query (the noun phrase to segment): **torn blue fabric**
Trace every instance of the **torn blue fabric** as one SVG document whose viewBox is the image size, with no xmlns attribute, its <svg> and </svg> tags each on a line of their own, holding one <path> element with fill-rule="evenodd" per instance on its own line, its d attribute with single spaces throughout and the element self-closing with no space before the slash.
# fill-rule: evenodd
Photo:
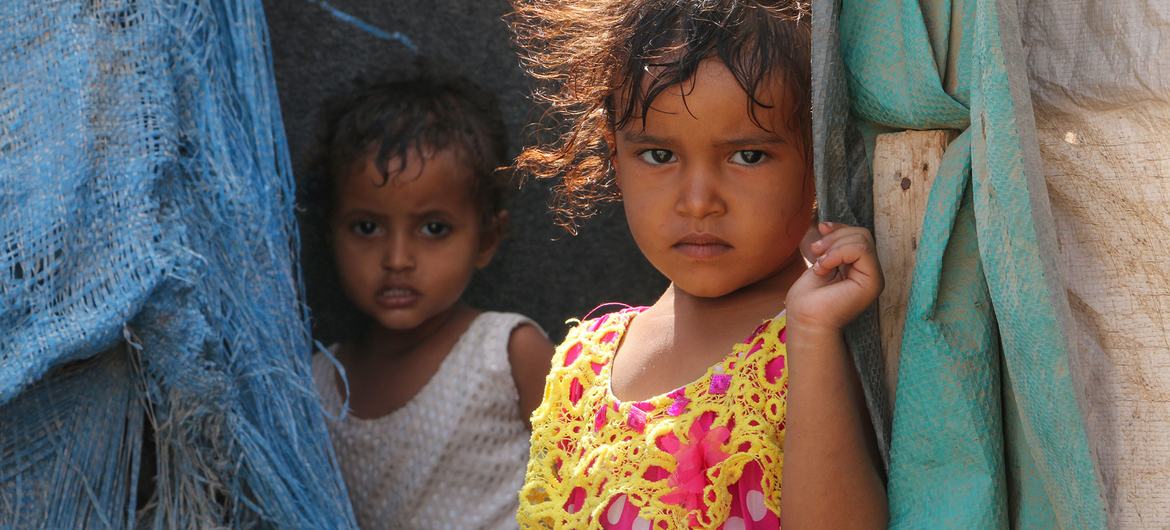
<svg viewBox="0 0 1170 530">
<path fill-rule="evenodd" d="M 296 259 L 299 245 L 293 209 L 294 187 L 274 83 L 266 25 L 260 2 L 247 0 L 72 0 L 56 2 L 4 2 L 0 7 L 0 426 L 0 528 L 256 527 L 311 528 L 355 526 L 309 377 L 310 340 Z M 145 507 L 136 502 L 144 425 L 155 431 L 157 479 Z"/>
</svg>

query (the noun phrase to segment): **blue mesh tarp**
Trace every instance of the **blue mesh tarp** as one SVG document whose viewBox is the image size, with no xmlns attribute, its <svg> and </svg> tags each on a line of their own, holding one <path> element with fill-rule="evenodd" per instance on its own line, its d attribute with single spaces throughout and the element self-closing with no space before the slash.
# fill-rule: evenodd
<svg viewBox="0 0 1170 530">
<path fill-rule="evenodd" d="M 1070 375 L 1064 292 L 1053 260 L 1055 239 L 1038 157 L 1014 0 L 818 0 L 814 2 L 814 118 L 818 188 L 826 217 L 869 224 L 873 216 L 869 158 L 875 132 L 906 129 L 950 129 L 961 132 L 948 148 L 932 188 L 919 244 L 902 346 L 890 446 L 889 489 L 892 528 L 1103 528 L 1104 510 Z M 880 393 L 881 380 L 866 376 L 872 394 Z M 872 349 L 854 348 L 862 360 L 878 356 Z"/>
<path fill-rule="evenodd" d="M 266 26 L 258 0 L 65 0 L 0 4 L 0 528 L 189 527 L 350 527 L 353 520 L 308 376 L 310 341 L 295 258 L 299 247 L 293 213 L 293 180 L 274 86 Z M 136 506 L 144 433 L 147 424 L 157 442 L 148 462 L 158 473 L 147 506 Z"/>
</svg>

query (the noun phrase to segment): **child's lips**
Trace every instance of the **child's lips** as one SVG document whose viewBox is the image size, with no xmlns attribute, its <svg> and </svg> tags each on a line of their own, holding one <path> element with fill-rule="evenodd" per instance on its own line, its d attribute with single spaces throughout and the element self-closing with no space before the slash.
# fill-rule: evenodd
<svg viewBox="0 0 1170 530">
<path fill-rule="evenodd" d="M 396 309 L 408 307 L 414 304 L 420 297 L 419 293 L 410 287 L 404 287 L 397 286 L 382 288 L 376 295 L 376 301 L 379 306 L 388 309 Z"/>
<path fill-rule="evenodd" d="M 678 240 L 671 248 L 689 258 L 696 259 L 711 259 L 725 254 L 733 249 L 732 245 L 726 241 L 718 237 L 708 233 L 692 233 Z"/>
</svg>

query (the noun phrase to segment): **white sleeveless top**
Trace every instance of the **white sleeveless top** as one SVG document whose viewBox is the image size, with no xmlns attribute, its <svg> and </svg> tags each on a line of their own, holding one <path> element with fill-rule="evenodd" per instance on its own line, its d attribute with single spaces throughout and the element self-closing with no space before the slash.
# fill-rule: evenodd
<svg viewBox="0 0 1170 530">
<path fill-rule="evenodd" d="M 367 420 L 348 415 L 342 420 L 330 419 L 327 423 L 359 526 L 366 529 L 517 529 L 518 490 L 522 487 L 529 451 L 529 431 L 519 414 L 518 394 L 511 371 L 507 348 L 512 330 L 521 324 L 537 325 L 520 314 L 485 312 L 475 318 L 427 384 L 405 405 L 386 416 Z M 322 355 L 313 358 L 313 379 L 326 410 L 336 418 L 343 406 L 334 366 Z"/>
</svg>

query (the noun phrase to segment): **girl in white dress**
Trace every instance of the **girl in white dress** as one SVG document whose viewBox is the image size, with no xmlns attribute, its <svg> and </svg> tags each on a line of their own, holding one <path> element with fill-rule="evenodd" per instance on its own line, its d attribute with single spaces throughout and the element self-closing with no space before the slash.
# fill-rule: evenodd
<svg viewBox="0 0 1170 530">
<path fill-rule="evenodd" d="M 320 158 L 306 190 L 309 226 L 321 227 L 332 271 L 310 288 L 311 300 L 331 291 L 343 295 L 352 311 L 351 332 L 332 348 L 345 373 L 345 379 L 324 355 L 313 360 L 314 381 L 328 411 L 344 416 L 328 425 L 359 525 L 365 528 L 516 528 L 517 491 L 522 483 L 528 454 L 529 416 L 540 401 L 553 347 L 535 323 L 519 314 L 482 312 L 459 300 L 476 270 L 490 263 L 508 218 L 500 203 L 502 186 L 495 169 L 503 164 L 505 145 L 501 120 L 491 98 L 463 80 L 426 77 L 409 81 L 366 85 L 327 110 Z"/>
</svg>

